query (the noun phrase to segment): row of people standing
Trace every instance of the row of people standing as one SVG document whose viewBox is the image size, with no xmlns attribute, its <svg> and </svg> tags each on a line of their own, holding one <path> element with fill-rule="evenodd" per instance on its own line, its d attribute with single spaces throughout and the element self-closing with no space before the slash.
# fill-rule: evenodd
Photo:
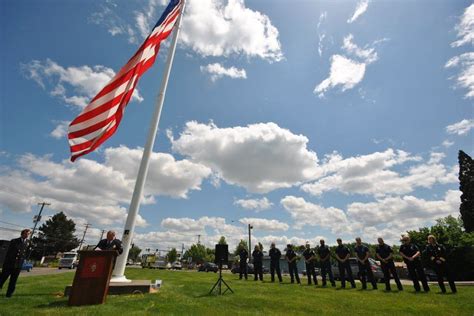
<svg viewBox="0 0 474 316">
<path fill-rule="evenodd" d="M 307 242 L 302 255 L 305 261 L 306 273 L 309 286 L 313 283 L 318 286 L 318 280 L 316 274 L 316 267 L 317 255 L 319 256 L 322 285 L 326 286 L 328 278 L 332 286 L 336 286 L 331 265 L 331 252 L 324 240 L 320 240 L 320 245 L 315 252 Z M 401 241 L 400 254 L 407 266 L 407 270 L 417 292 L 421 290 L 420 281 L 425 292 L 429 292 L 429 287 L 421 260 L 421 253 L 418 247 L 410 241 L 409 236 L 403 236 Z M 436 242 L 436 238 L 430 234 L 425 252 L 433 264 L 441 291 L 446 292 L 443 279 L 447 276 L 452 293 L 456 292 L 455 282 L 448 270 L 446 259 L 445 248 Z M 393 258 L 394 250 L 379 237 L 376 249 L 376 257 L 380 262 L 384 277 L 386 291 L 391 291 L 390 279 L 393 278 L 399 291 L 404 290 L 396 270 Z M 367 282 L 371 283 L 373 289 L 378 289 L 370 261 L 370 249 L 362 243 L 361 238 L 355 238 L 356 244 L 354 250 L 356 257 L 362 289 L 367 289 Z M 338 237 L 335 252 L 341 283 L 341 287 L 345 288 L 347 280 L 352 288 L 356 287 L 350 263 L 351 251 Z M 288 266 L 291 282 L 301 283 L 298 272 L 297 263 L 299 257 L 291 245 L 287 245 L 285 256 Z M 271 281 L 275 282 L 275 273 L 280 283 L 282 281 L 280 265 L 281 251 L 272 243 L 269 253 Z M 252 254 L 254 265 L 254 280 L 263 280 L 263 253 L 257 244 Z M 240 280 L 244 275 L 247 280 L 247 265 L 248 253 L 243 247 L 239 253 L 240 259 Z"/>
</svg>

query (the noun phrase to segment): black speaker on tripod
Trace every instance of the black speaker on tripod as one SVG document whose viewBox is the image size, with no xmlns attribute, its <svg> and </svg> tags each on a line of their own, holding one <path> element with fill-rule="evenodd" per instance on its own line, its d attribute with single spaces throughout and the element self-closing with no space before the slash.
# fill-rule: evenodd
<svg viewBox="0 0 474 316">
<path fill-rule="evenodd" d="M 219 269 L 219 278 L 210 291 L 209 294 L 212 294 L 215 289 L 218 295 L 220 295 L 225 294 L 228 290 L 233 293 L 234 293 L 230 286 L 226 283 L 222 277 L 222 265 L 226 264 L 227 266 L 228 262 L 228 245 L 216 244 L 215 247 L 215 263 L 218 265 Z M 222 291 L 222 285 L 223 283 L 226 288 L 223 293 Z"/>
</svg>

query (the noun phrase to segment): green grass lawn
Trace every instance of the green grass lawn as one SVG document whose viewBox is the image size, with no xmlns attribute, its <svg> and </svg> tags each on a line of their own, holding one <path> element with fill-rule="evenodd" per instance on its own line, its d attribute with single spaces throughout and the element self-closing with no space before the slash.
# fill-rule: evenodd
<svg viewBox="0 0 474 316">
<path fill-rule="evenodd" d="M 449 294 L 441 295 L 437 286 L 432 286 L 431 294 L 415 293 L 412 287 L 405 285 L 405 291 L 387 293 L 382 290 L 373 290 L 321 288 L 312 286 L 290 284 L 287 277 L 284 284 L 270 283 L 268 274 L 266 282 L 240 281 L 236 275 L 224 274 L 224 278 L 236 293 L 222 296 L 208 296 L 208 292 L 216 280 L 218 275 L 213 273 L 206 273 L 136 269 L 127 269 L 126 274 L 131 279 L 163 279 L 163 285 L 158 293 L 115 296 L 108 296 L 106 304 L 86 307 L 67 307 L 67 298 L 62 296 L 65 286 L 73 281 L 73 273 L 45 276 L 20 277 L 17 286 L 17 290 L 11 299 L 4 298 L 6 284 L 0 296 L 0 315 L 23 315 L 27 314 L 62 315 L 136 315 L 160 313 L 166 315 L 215 315 L 219 314 L 232 315 L 236 314 L 287 315 L 310 314 L 337 315 L 474 315 L 474 287 L 459 287 L 456 295 Z"/>
</svg>

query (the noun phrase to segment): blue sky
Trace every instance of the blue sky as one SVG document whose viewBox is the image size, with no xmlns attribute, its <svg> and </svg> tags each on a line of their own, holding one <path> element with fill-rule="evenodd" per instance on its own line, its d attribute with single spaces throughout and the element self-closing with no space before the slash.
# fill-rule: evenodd
<svg viewBox="0 0 474 316">
<path fill-rule="evenodd" d="M 232 245 L 245 236 L 245 224 L 253 223 L 255 241 L 277 244 L 315 242 L 322 236 L 332 245 L 339 236 L 348 242 L 358 235 L 373 243 L 378 235 L 396 243 L 401 232 L 433 223 L 436 218 L 459 212 L 457 153 L 460 148 L 473 156 L 474 42 L 474 5 L 469 1 L 294 1 L 217 1 L 189 1 L 187 7 L 172 72 L 134 241 L 143 247 L 158 248 L 189 246 L 201 235 L 201 241 L 211 246 L 224 234 Z M 0 93 L 0 196 L 1 238 L 15 237 L 20 226 L 29 226 L 41 200 L 52 204 L 44 210 L 46 217 L 62 210 L 77 222 L 80 235 L 86 222 L 93 224 L 86 241 L 96 243 L 102 229 L 115 229 L 121 234 L 169 44 L 165 42 L 153 67 L 143 76 L 117 133 L 96 151 L 71 164 L 65 127 L 134 53 L 163 10 L 166 0 L 111 1 L 2 1 L 0 7 L 2 50 Z"/>
</svg>

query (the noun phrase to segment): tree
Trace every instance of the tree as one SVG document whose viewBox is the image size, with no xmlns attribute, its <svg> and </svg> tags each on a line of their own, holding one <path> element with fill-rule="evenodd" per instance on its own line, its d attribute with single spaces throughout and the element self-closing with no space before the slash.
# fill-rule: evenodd
<svg viewBox="0 0 474 316">
<path fill-rule="evenodd" d="M 43 255 L 54 255 L 60 252 L 67 252 L 79 246 L 79 240 L 74 236 L 75 230 L 75 224 L 73 220 L 67 219 L 66 215 L 62 212 L 59 212 L 43 224 L 39 229 L 39 236 L 33 238 L 33 244 L 35 245 L 34 258 Z"/>
<path fill-rule="evenodd" d="M 188 258 L 191 258 L 192 262 L 198 263 L 198 264 L 208 261 L 206 262 L 214 261 L 214 249 L 210 249 L 201 244 L 193 244 L 184 254 L 184 259 L 188 260 Z"/>
<path fill-rule="evenodd" d="M 139 255 L 141 252 L 142 251 L 139 247 L 132 244 L 132 246 L 129 252 L 128 259 L 130 259 L 134 261 L 134 262 L 138 261 L 139 257 Z"/>
<path fill-rule="evenodd" d="M 226 240 L 224 236 L 221 236 L 218 242 L 219 245 L 227 245 L 227 244 Z"/>
<path fill-rule="evenodd" d="M 177 252 L 176 248 L 172 248 L 168 253 L 166 257 L 167 259 L 167 261 L 172 263 L 176 261 L 177 259 Z"/>
<path fill-rule="evenodd" d="M 467 232 L 474 232 L 474 163 L 472 158 L 461 150 L 460 150 L 458 155 L 459 165 L 459 173 L 460 189 L 462 193 L 461 198 L 460 212 L 464 227 Z"/>
<path fill-rule="evenodd" d="M 248 249 L 248 245 L 247 241 L 243 240 L 240 240 L 239 244 L 237 245 L 235 250 L 234 252 L 234 256 L 237 256 L 242 248 L 247 249 Z"/>
</svg>

